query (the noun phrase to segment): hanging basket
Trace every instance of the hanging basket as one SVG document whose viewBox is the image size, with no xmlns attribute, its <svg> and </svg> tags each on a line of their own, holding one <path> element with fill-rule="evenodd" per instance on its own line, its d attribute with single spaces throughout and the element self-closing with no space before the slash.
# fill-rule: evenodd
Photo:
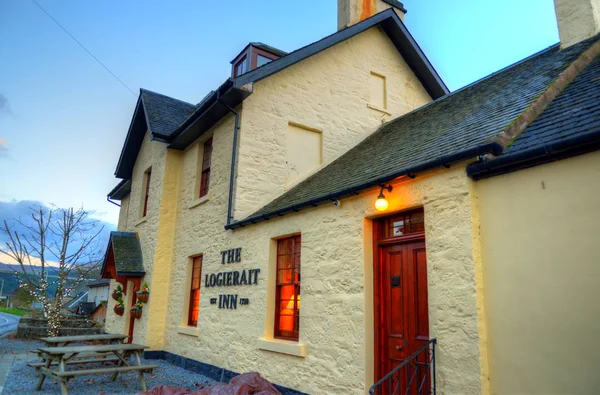
<svg viewBox="0 0 600 395">
<path fill-rule="evenodd" d="M 131 316 L 136 319 L 140 319 L 142 315 L 142 310 L 138 309 L 132 309 L 131 312 Z"/>
<path fill-rule="evenodd" d="M 141 301 L 143 303 L 147 303 L 149 298 L 149 292 L 137 292 L 137 299 Z"/>
<path fill-rule="evenodd" d="M 114 307 L 114 311 L 117 315 L 122 316 L 124 313 L 124 306 L 117 306 L 119 307 Z"/>
<path fill-rule="evenodd" d="M 112 296 L 113 299 L 116 300 L 117 300 L 123 296 L 123 293 L 121 292 L 113 291 Z"/>
</svg>

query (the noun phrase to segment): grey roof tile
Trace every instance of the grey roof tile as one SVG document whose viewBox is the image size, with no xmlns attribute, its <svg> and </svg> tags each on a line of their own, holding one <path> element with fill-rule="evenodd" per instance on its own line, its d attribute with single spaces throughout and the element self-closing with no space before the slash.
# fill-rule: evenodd
<svg viewBox="0 0 600 395">
<path fill-rule="evenodd" d="M 141 96 L 147 118 L 148 126 L 152 133 L 162 136 L 170 136 L 185 119 L 193 112 L 196 107 L 195 105 L 154 92 L 145 89 L 141 89 Z"/>
<path fill-rule="evenodd" d="M 594 60 L 548 107 L 519 137 L 514 143 L 505 150 L 502 156 L 506 156 L 522 152 L 529 149 L 548 144 L 582 134 L 600 130 L 600 57 Z"/>
<path fill-rule="evenodd" d="M 93 302 L 81 302 L 78 307 L 77 313 L 81 315 L 89 315 L 93 313 L 96 308 L 96 304 Z"/>
<path fill-rule="evenodd" d="M 271 53 L 281 57 L 285 56 L 289 53 L 288 52 L 281 50 L 261 42 L 250 42 L 250 45 Z"/>
<path fill-rule="evenodd" d="M 382 125 L 377 131 L 339 158 L 247 218 L 256 218 L 266 214 L 304 205 L 313 200 L 368 183 L 439 157 L 455 153 L 481 145 L 499 133 L 529 106 L 560 74 L 566 67 L 590 45 L 590 40 L 560 51 L 558 44 L 552 47 L 407 114 Z"/>
<path fill-rule="evenodd" d="M 129 273 L 145 273 L 141 246 L 137 233 L 131 232 L 116 232 L 112 231 L 110 235 L 110 244 L 112 246 L 117 274 L 121 275 Z"/>
</svg>

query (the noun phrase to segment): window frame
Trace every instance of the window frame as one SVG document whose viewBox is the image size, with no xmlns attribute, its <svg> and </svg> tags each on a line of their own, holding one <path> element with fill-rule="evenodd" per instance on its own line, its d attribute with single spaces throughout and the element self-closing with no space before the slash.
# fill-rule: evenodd
<svg viewBox="0 0 600 395">
<path fill-rule="evenodd" d="M 202 271 L 203 255 L 199 255 L 190 257 L 191 261 L 190 282 L 188 293 L 189 291 L 189 297 L 187 317 L 187 325 L 190 327 L 197 327 L 200 310 L 200 300 L 202 280 Z M 194 272 L 197 261 L 199 266 L 198 273 L 198 284 L 196 289 L 194 286 Z M 196 313 L 195 318 L 195 322 L 194 319 L 194 313 Z M 193 303 L 196 301 L 198 303 Z"/>
<path fill-rule="evenodd" d="M 152 169 L 151 167 L 145 171 L 144 174 L 144 191 L 142 209 L 142 218 L 146 217 L 147 216 L 148 208 L 148 204 L 150 193 L 150 186 Z"/>
<path fill-rule="evenodd" d="M 401 212 L 391 215 L 384 220 L 384 238 L 388 239 L 393 238 L 399 238 L 414 237 L 424 235 L 425 231 L 425 215 L 423 207 Z M 400 233 L 401 234 L 396 234 L 396 228 Z M 399 223 L 402 222 L 402 225 L 394 226 Z"/>
<path fill-rule="evenodd" d="M 234 77 L 236 77 L 242 75 L 246 73 L 250 70 L 249 60 L 247 55 L 244 55 L 236 64 L 235 62 L 234 71 Z M 241 73 L 238 71 L 238 67 L 242 66 L 243 65 L 245 66 Z"/>
<path fill-rule="evenodd" d="M 291 235 L 293 236 L 283 237 L 276 240 L 275 295 L 274 324 L 273 338 L 299 342 L 300 307 L 301 297 L 301 235 Z M 282 316 L 289 316 L 288 314 L 284 315 L 281 314 L 282 310 L 286 310 L 289 308 L 282 309 L 281 304 L 287 302 L 293 301 L 292 312 L 293 327 L 291 331 L 283 331 L 280 326 Z M 282 288 L 293 286 L 293 291 L 292 298 L 282 300 Z M 290 282 L 286 282 L 280 283 L 280 271 L 285 271 L 291 270 Z M 291 269 L 288 267 L 281 268 L 281 264 L 284 256 L 293 258 L 293 262 Z M 292 249 L 291 253 L 281 254 L 283 243 L 292 241 Z"/>
<path fill-rule="evenodd" d="M 213 138 L 212 136 L 205 140 L 202 144 L 202 159 L 199 168 L 200 174 L 199 191 L 198 189 L 199 199 L 207 195 L 209 191 L 210 185 L 210 180 L 212 160 L 213 144 Z"/>
<path fill-rule="evenodd" d="M 372 71 L 371 70 L 370 75 L 379 78 L 383 84 L 382 89 L 382 95 L 383 93 L 382 101 L 382 105 L 377 104 L 373 101 L 373 97 L 370 97 L 370 99 L 371 105 L 375 106 L 377 108 L 388 111 L 387 110 L 388 104 L 388 97 L 387 78 L 385 75 Z"/>
</svg>

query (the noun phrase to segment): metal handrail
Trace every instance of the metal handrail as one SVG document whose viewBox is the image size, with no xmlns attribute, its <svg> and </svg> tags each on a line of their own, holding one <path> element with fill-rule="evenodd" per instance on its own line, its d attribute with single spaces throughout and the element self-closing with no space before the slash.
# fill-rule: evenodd
<svg viewBox="0 0 600 395">
<path fill-rule="evenodd" d="M 373 385 L 369 390 L 369 394 L 375 395 L 377 390 L 382 388 L 383 384 L 388 380 L 388 388 L 391 393 L 387 395 L 397 394 L 400 389 L 400 379 L 398 376 L 398 382 L 392 393 L 391 388 L 391 384 L 395 375 L 399 373 L 401 369 L 416 359 L 418 355 L 431 347 L 431 357 L 428 362 L 425 377 L 422 379 L 417 392 L 420 394 L 426 383 L 427 378 L 431 373 L 431 387 L 428 393 L 435 394 L 436 392 L 435 356 L 435 347 L 437 340 L 433 338 L 415 352 Z M 418 369 L 415 369 L 407 385 L 405 393 L 409 390 L 415 378 Z"/>
</svg>

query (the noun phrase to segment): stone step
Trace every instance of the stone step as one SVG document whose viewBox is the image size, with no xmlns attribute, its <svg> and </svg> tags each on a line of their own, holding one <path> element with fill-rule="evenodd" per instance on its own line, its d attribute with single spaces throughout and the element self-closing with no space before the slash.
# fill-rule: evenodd
<svg viewBox="0 0 600 395">
<path fill-rule="evenodd" d="M 48 327 L 44 326 L 22 326 L 20 325 L 17 329 L 16 337 L 20 339 L 36 339 L 48 336 Z M 101 327 L 95 328 L 79 328 L 63 327 L 59 329 L 58 334 L 60 336 L 67 336 L 88 335 L 103 334 L 105 330 Z"/>
<path fill-rule="evenodd" d="M 83 320 L 79 319 L 75 320 L 68 319 L 64 319 L 60 321 L 62 327 L 80 328 L 95 327 L 95 322 L 90 320 Z M 19 323 L 19 326 L 48 326 L 48 320 L 43 318 L 32 318 L 22 317 Z"/>
</svg>

